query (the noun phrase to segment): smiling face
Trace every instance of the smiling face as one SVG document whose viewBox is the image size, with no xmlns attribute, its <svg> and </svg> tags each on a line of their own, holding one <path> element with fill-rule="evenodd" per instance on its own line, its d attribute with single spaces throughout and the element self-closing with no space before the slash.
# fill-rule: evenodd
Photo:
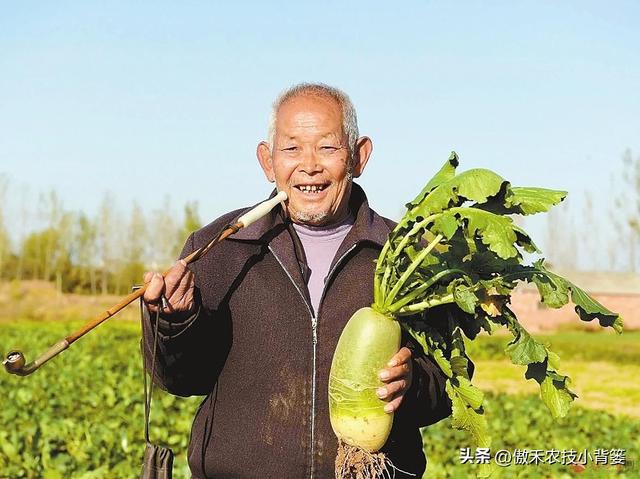
<svg viewBox="0 0 640 479">
<path fill-rule="evenodd" d="M 371 141 L 366 137 L 359 138 L 353 157 L 350 153 L 347 138 L 343 131 L 342 112 L 340 105 L 332 97 L 306 94 L 301 94 L 286 101 L 278 109 L 273 149 L 265 142 L 259 143 L 257 152 L 258 158 L 268 180 L 276 183 L 278 191 L 284 191 L 288 194 L 287 209 L 292 220 L 297 223 L 318 226 L 335 223 L 347 217 L 352 177 L 360 177 L 371 151 Z"/>
</svg>

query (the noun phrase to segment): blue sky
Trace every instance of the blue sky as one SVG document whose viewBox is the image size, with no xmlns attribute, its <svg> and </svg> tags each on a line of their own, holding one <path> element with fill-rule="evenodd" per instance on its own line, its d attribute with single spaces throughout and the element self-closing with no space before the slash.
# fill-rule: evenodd
<svg viewBox="0 0 640 479">
<path fill-rule="evenodd" d="M 10 178 L 9 208 L 17 209 L 18 191 L 26 184 L 32 192 L 55 188 L 68 208 L 94 212 L 108 189 L 122 206 L 136 199 L 146 210 L 159 207 L 168 192 L 178 212 L 187 200 L 198 200 L 204 221 L 264 198 L 270 190 L 255 159 L 255 144 L 265 137 L 270 104 L 281 89 L 300 81 L 322 81 L 346 90 L 357 107 L 361 133 L 373 138 L 375 152 L 361 180 L 375 209 L 394 218 L 454 149 L 461 155 L 461 168 L 484 167 L 495 170 L 514 184 L 566 189 L 576 205 L 587 191 L 602 203 L 609 198 L 610 177 L 620 171 L 624 149 L 640 153 L 640 2 L 594 2 L 406 2 L 393 5 L 389 2 L 236 2 L 68 2 L 4 2 L 0 15 L 0 171 Z M 529 223 L 535 237 L 544 234 L 540 221 Z"/>
</svg>

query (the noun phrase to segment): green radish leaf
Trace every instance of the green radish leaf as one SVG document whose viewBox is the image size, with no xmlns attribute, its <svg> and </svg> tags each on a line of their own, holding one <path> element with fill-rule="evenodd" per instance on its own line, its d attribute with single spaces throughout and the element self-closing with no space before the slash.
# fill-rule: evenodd
<svg viewBox="0 0 640 479">
<path fill-rule="evenodd" d="M 462 287 L 456 287 L 453 291 L 454 298 L 457 305 L 466 313 L 473 314 L 478 303 L 478 298 L 470 288 Z"/>
<path fill-rule="evenodd" d="M 489 198 L 498 194 L 503 187 L 505 180 L 495 173 L 490 170 L 484 169 L 472 169 L 461 173 L 449 182 L 461 197 L 479 204 L 486 202 Z"/>
<path fill-rule="evenodd" d="M 560 358 L 557 354 L 552 351 L 548 349 L 547 348 L 547 352 L 548 364 L 552 369 L 556 371 L 560 369 Z"/>
<path fill-rule="evenodd" d="M 468 372 L 469 362 L 465 357 L 461 356 L 451 356 L 450 362 L 453 373 L 457 378 L 458 376 L 468 378 Z"/>
<path fill-rule="evenodd" d="M 518 322 L 515 316 L 510 310 L 506 310 L 505 315 L 509 329 L 511 330 L 515 337 L 505 350 L 514 364 L 527 365 L 526 379 L 536 379 L 540 386 L 542 399 L 554 418 L 564 417 L 567 413 L 571 403 L 576 396 L 568 387 L 570 380 L 568 376 L 561 375 L 556 372 L 559 366 L 559 357 L 545 346 L 537 342 Z"/>
<path fill-rule="evenodd" d="M 432 227 L 429 229 L 435 234 L 442 234 L 448 241 L 452 238 L 460 226 L 458 221 L 451 215 L 444 214 L 439 216 L 434 222 Z"/>
<path fill-rule="evenodd" d="M 454 386 L 458 394 L 463 398 L 465 402 L 475 410 L 479 409 L 482 405 L 484 396 L 481 390 L 471 384 L 470 380 L 463 376 L 456 376 L 452 381 L 453 385 L 456 381 L 458 384 Z"/>
<path fill-rule="evenodd" d="M 409 203 L 410 208 L 406 215 L 402 218 L 394 230 L 394 233 L 405 230 L 419 218 L 426 218 L 452 207 L 461 205 L 466 201 L 472 201 L 478 203 L 483 203 L 500 192 L 505 182 L 502 178 L 490 170 L 482 169 L 471 169 L 441 183 L 434 188 L 417 204 Z"/>
<path fill-rule="evenodd" d="M 530 253 L 539 253 L 540 251 L 531 238 L 526 232 L 517 225 L 513 224 L 513 230 L 515 231 L 517 240 L 516 239 L 517 244 L 523 248 L 526 251 Z"/>
<path fill-rule="evenodd" d="M 552 308 L 560 308 L 569 302 L 569 290 L 567 282 L 563 280 L 559 280 L 550 275 L 547 274 L 541 262 L 535 264 L 543 274 L 538 274 L 533 276 L 533 281 L 537 287 L 543 303 Z"/>
<path fill-rule="evenodd" d="M 452 426 L 457 429 L 467 430 L 473 438 L 476 447 L 490 447 L 491 441 L 483 409 L 476 410 L 469 406 L 463 397 L 459 393 L 457 388 L 452 385 L 451 380 L 447 380 L 445 389 L 452 402 Z"/>
<path fill-rule="evenodd" d="M 571 297 L 572 301 L 575 305 L 575 310 L 583 321 L 590 321 L 597 318 L 601 326 L 606 327 L 612 327 L 618 334 L 622 333 L 623 325 L 623 320 L 621 316 L 609 310 L 600 303 L 574 284 L 567 281 L 571 291 Z"/>
<path fill-rule="evenodd" d="M 448 214 L 453 214 L 462 219 L 467 220 L 467 225 L 468 235 L 472 237 L 477 234 L 481 239 L 482 243 L 486 245 L 502 259 L 507 259 L 519 257 L 518 249 L 513 245 L 517 241 L 517 237 L 513 221 L 508 217 L 497 215 L 483 210 L 468 208 L 452 208 Z"/>
<path fill-rule="evenodd" d="M 407 326 L 406 328 L 411 335 L 422 347 L 425 353 L 431 356 L 442 371 L 448 378 L 452 377 L 453 375 L 452 367 L 449 361 L 444 355 L 442 350 L 432 343 L 432 339 L 427 336 L 424 331 L 418 331 L 411 327 Z"/>
<path fill-rule="evenodd" d="M 459 163 L 457 155 L 455 151 L 452 151 L 447 161 L 437 173 L 431 179 L 415 199 L 406 205 L 407 208 L 415 207 L 421 203 L 429 192 L 430 192 L 436 187 L 454 177 L 456 169 Z"/>
<path fill-rule="evenodd" d="M 519 266 L 517 258 L 512 258 L 509 260 L 505 260 L 497 256 L 494 252 L 487 249 L 485 245 L 482 245 L 482 250 L 479 250 L 469 258 L 465 266 L 467 270 L 472 271 L 481 276 L 487 276 L 493 273 L 512 272 L 515 268 Z"/>
<path fill-rule="evenodd" d="M 406 247 L 405 252 L 406 256 L 409 261 L 414 261 L 416 258 L 424 248 L 419 245 L 414 245 L 416 246 Z M 432 252 L 425 257 L 422 262 L 420 266 L 438 265 L 441 263 L 440 258 L 437 257 L 435 252 Z M 400 262 L 401 260 L 398 261 L 398 266 L 400 266 Z"/>
<path fill-rule="evenodd" d="M 511 195 L 507 197 L 505 206 L 513 213 L 528 215 L 545 212 L 565 199 L 567 192 L 563 191 L 531 187 L 511 187 Z"/>
<path fill-rule="evenodd" d="M 448 377 L 452 377 L 453 374 L 450 362 L 444 357 L 443 351 L 439 349 L 435 349 L 430 352 L 431 355 L 444 374 Z"/>
<path fill-rule="evenodd" d="M 569 292 L 576 311 L 581 320 L 589 322 L 597 318 L 602 327 L 611 327 L 618 333 L 622 333 L 623 319 L 619 314 L 612 312 L 573 283 L 546 269 L 542 260 L 535 262 L 532 268 L 522 270 L 522 279 L 531 278 L 538 288 L 544 303 L 551 307 L 558 308 L 569 302 Z"/>
<path fill-rule="evenodd" d="M 567 192 L 540 188 L 526 187 L 513 187 L 506 185 L 500 193 L 485 203 L 474 206 L 476 207 L 496 214 L 505 215 L 517 214 L 520 215 L 530 215 L 547 211 L 552 207 L 560 203 L 566 196 Z"/>
<path fill-rule="evenodd" d="M 507 327 L 514 336 L 514 338 L 506 347 L 505 352 L 511 359 L 514 364 L 521 365 L 528 365 L 532 363 L 544 363 L 547 359 L 548 355 L 547 348 L 535 340 L 519 322 L 511 310 L 505 307 L 503 314 L 506 320 Z"/>
<path fill-rule="evenodd" d="M 507 345 L 505 352 L 510 358 L 513 363 L 519 365 L 527 365 L 531 363 L 542 362 L 547 358 L 547 350 L 545 346 L 539 343 L 523 328 L 518 330 L 516 338 Z"/>
<path fill-rule="evenodd" d="M 451 183 L 455 180 L 455 178 L 440 185 L 431 191 L 420 204 L 410 210 L 407 214 L 408 221 L 415 221 L 419 218 L 426 218 L 430 216 L 441 212 L 453 206 L 457 206 L 463 202 L 459 197 L 455 189 Z"/>
<path fill-rule="evenodd" d="M 567 413 L 573 400 L 578 396 L 567 387 L 571 379 L 567 376 L 561 375 L 554 370 L 549 368 L 550 362 L 546 359 L 542 362 L 529 364 L 525 376 L 528 379 L 534 379 L 540 384 L 541 392 L 541 398 L 551 413 L 554 418 L 564 417 Z"/>
<path fill-rule="evenodd" d="M 552 372 L 547 374 L 540 386 L 541 394 L 541 398 L 555 419 L 565 417 L 569 410 L 572 402 L 577 396 L 568 389 L 567 385 L 570 380 L 567 376 L 562 376 L 556 373 Z"/>
</svg>

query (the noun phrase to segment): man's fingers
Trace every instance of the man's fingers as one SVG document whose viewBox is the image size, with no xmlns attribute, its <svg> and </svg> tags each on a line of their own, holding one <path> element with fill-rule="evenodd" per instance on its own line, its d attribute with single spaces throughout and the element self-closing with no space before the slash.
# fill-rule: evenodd
<svg viewBox="0 0 640 479">
<path fill-rule="evenodd" d="M 148 305 L 150 311 L 155 312 L 159 301 L 164 294 L 168 301 L 165 312 L 185 311 L 191 308 L 193 304 L 194 275 L 187 267 L 187 263 L 183 260 L 178 260 L 163 279 L 161 273 L 145 273 L 144 279 L 147 286 L 143 299 Z"/>
<path fill-rule="evenodd" d="M 398 409 L 403 399 L 405 393 L 410 387 L 412 380 L 411 350 L 403 346 L 390 360 L 387 368 L 381 370 L 379 374 L 380 379 L 387 383 L 376 391 L 378 397 L 388 402 L 383 409 L 388 413 L 394 412 Z"/>
<path fill-rule="evenodd" d="M 384 382 L 388 382 L 395 381 L 400 379 L 404 379 L 408 374 L 410 370 L 410 363 L 404 363 L 396 367 L 386 368 L 381 371 L 379 375 L 380 379 Z"/>
<path fill-rule="evenodd" d="M 188 291 L 194 287 L 194 276 L 193 272 L 187 269 L 185 274 L 180 280 L 171 296 L 175 296 L 179 297 L 183 296 L 188 293 Z"/>
<path fill-rule="evenodd" d="M 393 367 L 407 362 L 411 357 L 411 351 L 407 347 L 403 347 L 394 355 L 388 363 L 388 367 Z"/>
<path fill-rule="evenodd" d="M 189 310 L 193 305 L 193 293 L 195 286 L 194 276 L 193 271 L 187 270 L 187 273 L 183 276 L 172 295 L 168 298 L 170 303 L 182 309 Z"/>
<path fill-rule="evenodd" d="M 411 384 L 412 377 L 411 364 L 411 352 L 408 348 L 403 347 L 390 360 L 387 368 L 381 370 L 378 377 L 383 381 L 389 383 L 400 380 L 404 380 L 407 385 Z"/>
<path fill-rule="evenodd" d="M 152 277 L 154 273 L 150 271 L 146 271 L 148 272 L 145 272 L 143 277 L 143 281 L 145 284 L 150 282 Z"/>
<path fill-rule="evenodd" d="M 384 411 L 388 413 L 395 412 L 399 407 L 408 388 L 409 384 L 406 380 L 402 379 L 390 383 L 382 387 L 377 389 L 376 393 L 379 398 L 389 403 L 384 406 Z"/>
<path fill-rule="evenodd" d="M 146 279 L 147 287 L 143 296 L 144 301 L 149 303 L 153 303 L 158 301 L 162 294 L 165 286 L 165 283 L 160 273 L 153 273 L 151 277 L 147 283 Z"/>
<path fill-rule="evenodd" d="M 178 260 L 169 271 L 165 277 L 166 291 L 166 296 L 171 297 L 179 286 L 181 281 L 185 275 L 189 271 L 184 260 Z"/>
<path fill-rule="evenodd" d="M 381 399 L 389 400 L 395 397 L 399 394 L 403 394 L 407 388 L 407 384 L 406 380 L 402 379 L 401 380 L 395 381 L 377 389 L 376 392 L 377 396 Z"/>
<path fill-rule="evenodd" d="M 384 411 L 387 413 L 392 413 L 396 411 L 400 406 L 402 402 L 404 396 L 400 395 L 394 399 L 384 406 Z"/>
</svg>

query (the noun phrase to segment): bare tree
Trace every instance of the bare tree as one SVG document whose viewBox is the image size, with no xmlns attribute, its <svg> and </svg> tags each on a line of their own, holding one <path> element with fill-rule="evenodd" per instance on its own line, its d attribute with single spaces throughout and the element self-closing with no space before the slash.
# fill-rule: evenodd
<svg viewBox="0 0 640 479">
<path fill-rule="evenodd" d="M 629 196 L 629 200 L 626 204 L 627 208 L 626 222 L 629 229 L 630 264 L 632 271 L 637 271 L 638 266 L 637 253 L 640 241 L 640 156 L 634 160 L 631 150 L 627 149 L 623 157 L 624 171 L 624 178 Z"/>
<path fill-rule="evenodd" d="M 9 254 L 11 249 L 9 237 L 5 224 L 5 220 L 7 208 L 6 193 L 7 193 L 9 181 L 6 175 L 2 174 L 0 177 L 0 279 L 5 275 L 5 264 L 6 258 Z"/>
<path fill-rule="evenodd" d="M 71 258 L 71 253 L 73 246 L 73 237 L 72 233 L 73 219 L 74 215 L 61 209 L 59 218 L 54 227 L 56 240 L 54 253 L 52 259 L 52 265 L 55 276 L 56 285 L 58 293 L 62 293 L 63 289 L 63 282 L 65 275 L 70 274 L 72 269 Z"/>
<path fill-rule="evenodd" d="M 565 269 L 576 269 L 578 265 L 577 236 L 573 219 L 571 214 L 570 203 L 568 199 L 556 207 L 551 209 L 547 215 L 547 234 L 545 251 L 551 264 L 556 268 Z"/>
<path fill-rule="evenodd" d="M 22 245 L 23 244 L 27 234 L 29 221 L 31 217 L 31 213 L 29 209 L 30 199 L 29 189 L 28 186 L 23 184 L 20 191 L 20 226 L 19 231 L 18 244 Z M 15 278 L 19 280 L 23 279 L 24 263 L 25 258 L 23 254 L 18 254 Z"/>
<path fill-rule="evenodd" d="M 591 259 L 587 266 L 590 269 L 598 269 L 601 267 L 600 260 L 601 254 L 599 254 L 600 242 L 599 228 L 591 227 L 599 223 L 596 219 L 595 203 L 591 192 L 584 192 L 583 215 L 583 223 L 587 225 L 584 232 L 579 235 L 581 248 L 579 248 L 581 258 L 584 257 Z"/>
<path fill-rule="evenodd" d="M 640 156 L 634 159 L 631 150 L 627 149 L 624 153 L 622 159 L 622 181 L 615 182 L 616 186 L 613 190 L 617 193 L 614 200 L 614 207 L 610 212 L 610 218 L 617 236 L 617 248 L 626 250 L 626 260 L 623 266 L 623 270 L 638 271 L 638 250 L 640 246 Z"/>
<path fill-rule="evenodd" d="M 149 226 L 149 251 L 150 265 L 153 270 L 165 269 L 171 265 L 175 260 L 175 256 L 176 244 L 178 241 L 176 232 L 178 228 L 173 212 L 171 210 L 171 202 L 169 196 L 165 196 L 162 208 L 152 212 L 152 219 Z"/>
<path fill-rule="evenodd" d="M 98 251 L 99 263 L 101 271 L 101 291 L 103 295 L 108 294 L 109 276 L 109 268 L 115 256 L 114 240 L 115 217 L 113 210 L 114 204 L 114 199 L 111 193 L 107 192 L 103 197 L 98 215 L 97 225 Z"/>
<path fill-rule="evenodd" d="M 148 240 L 147 224 L 142 210 L 138 203 L 134 202 L 131 209 L 126 227 L 121 236 L 120 247 L 120 263 L 116 277 L 116 290 L 121 293 L 128 291 L 132 285 L 141 283 L 147 261 L 146 252 Z"/>
<path fill-rule="evenodd" d="M 96 223 L 83 213 L 79 213 L 75 238 L 78 264 L 81 270 L 81 278 L 83 283 L 89 282 L 91 295 L 96 295 L 96 284 L 95 263 L 97 251 L 97 230 Z"/>
<path fill-rule="evenodd" d="M 198 209 L 198 202 L 197 201 L 193 202 L 187 202 L 184 207 L 184 217 L 182 230 L 180 232 L 180 237 L 179 239 L 181 243 L 184 243 L 189 234 L 201 228 L 202 224 L 199 216 Z"/>
</svg>

